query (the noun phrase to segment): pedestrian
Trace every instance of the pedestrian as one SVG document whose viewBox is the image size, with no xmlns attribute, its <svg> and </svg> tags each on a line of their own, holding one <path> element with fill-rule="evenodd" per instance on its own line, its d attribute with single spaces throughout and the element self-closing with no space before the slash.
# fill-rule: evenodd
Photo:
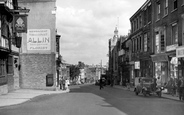
<svg viewBox="0 0 184 115">
<path fill-rule="evenodd" d="M 65 90 L 66 89 L 65 84 L 65 79 L 63 78 L 62 82 L 63 86 L 63 90 Z"/>
<path fill-rule="evenodd" d="M 101 77 L 99 83 L 100 91 L 103 87 L 103 81 Z"/>
<path fill-rule="evenodd" d="M 59 78 L 59 86 L 61 90 L 62 88 L 62 78 Z"/>
<path fill-rule="evenodd" d="M 184 77 L 180 77 L 178 81 L 178 86 L 179 96 L 179 100 L 184 100 Z"/>
</svg>

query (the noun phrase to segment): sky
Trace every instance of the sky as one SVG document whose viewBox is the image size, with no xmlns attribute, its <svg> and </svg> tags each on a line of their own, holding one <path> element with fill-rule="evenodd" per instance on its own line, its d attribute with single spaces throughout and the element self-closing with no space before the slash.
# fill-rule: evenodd
<svg viewBox="0 0 184 115">
<path fill-rule="evenodd" d="M 109 39 L 113 37 L 115 28 L 117 25 L 119 35 L 127 35 L 130 29 L 130 23 L 129 18 L 143 5 L 146 0 L 57 0 L 56 4 L 57 8 L 56 13 L 56 22 L 57 34 L 61 35 L 60 42 L 60 53 L 65 61 L 70 64 L 78 64 L 79 61 L 83 62 L 89 65 L 96 64 L 94 65 L 102 63 L 104 65 L 106 65 L 108 61 L 108 43 Z"/>
</svg>

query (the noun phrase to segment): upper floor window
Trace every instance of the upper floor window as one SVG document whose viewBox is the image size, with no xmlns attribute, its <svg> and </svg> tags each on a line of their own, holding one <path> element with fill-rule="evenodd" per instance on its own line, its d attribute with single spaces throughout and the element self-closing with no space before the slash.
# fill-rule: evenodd
<svg viewBox="0 0 184 115">
<path fill-rule="evenodd" d="M 140 52 L 142 52 L 142 37 L 141 36 L 139 37 L 140 43 L 139 41 Z"/>
<path fill-rule="evenodd" d="M 148 22 L 151 22 L 152 15 L 151 6 L 152 5 L 148 6 Z"/>
<path fill-rule="evenodd" d="M 147 46 L 148 42 L 148 39 L 147 34 L 144 34 L 144 52 L 147 52 L 148 48 L 148 44 Z"/>
<path fill-rule="evenodd" d="M 132 41 L 132 51 L 134 54 L 134 38 Z"/>
<path fill-rule="evenodd" d="M 168 13 L 168 0 L 165 0 L 164 5 L 164 15 L 167 15 Z"/>
<path fill-rule="evenodd" d="M 171 35 L 172 33 L 172 39 L 171 37 L 172 41 L 171 39 L 173 45 L 174 44 L 178 44 L 178 28 L 177 23 L 173 23 L 175 24 L 172 24 L 172 31 Z"/>
<path fill-rule="evenodd" d="M 144 10 L 144 25 L 148 24 L 147 23 L 147 10 Z"/>
<path fill-rule="evenodd" d="M 166 31 L 165 26 L 164 28 L 161 32 L 160 41 L 161 52 L 164 52 L 165 50 L 165 39 L 166 41 L 165 37 L 166 38 L 165 34 L 166 36 Z"/>
<path fill-rule="evenodd" d="M 177 4 L 177 0 L 173 0 L 173 10 L 177 9 L 178 8 Z"/>
<path fill-rule="evenodd" d="M 160 39 L 158 30 L 155 34 L 155 53 L 160 53 Z"/>
<path fill-rule="evenodd" d="M 156 11 L 157 15 L 156 13 L 156 19 L 159 20 L 160 18 L 160 3 L 158 1 Z"/>
<path fill-rule="evenodd" d="M 142 27 L 142 18 L 140 14 L 139 19 L 139 26 Z"/>
</svg>

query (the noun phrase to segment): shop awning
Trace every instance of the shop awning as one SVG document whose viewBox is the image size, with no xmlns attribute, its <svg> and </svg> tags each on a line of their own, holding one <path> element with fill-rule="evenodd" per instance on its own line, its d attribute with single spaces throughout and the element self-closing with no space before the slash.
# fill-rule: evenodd
<svg viewBox="0 0 184 115">
<path fill-rule="evenodd" d="M 169 59 L 167 54 L 158 54 L 154 55 L 151 55 L 152 59 L 153 62 L 157 62 L 168 61 Z"/>
</svg>

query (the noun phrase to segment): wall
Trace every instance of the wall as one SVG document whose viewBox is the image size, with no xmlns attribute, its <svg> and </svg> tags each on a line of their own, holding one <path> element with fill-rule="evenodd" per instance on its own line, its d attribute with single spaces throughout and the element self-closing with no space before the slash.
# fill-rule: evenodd
<svg viewBox="0 0 184 115">
<path fill-rule="evenodd" d="M 55 4 L 56 0 L 18 0 L 19 4 L 22 8 L 26 7 L 26 9 L 30 9 L 30 11 L 28 14 L 28 20 L 27 18 L 28 26 L 28 32 L 23 34 L 22 35 L 23 39 L 22 40 L 22 48 L 20 56 L 21 58 L 21 71 L 20 84 L 21 88 L 42 89 L 49 89 L 54 90 L 55 86 L 56 86 L 55 82 L 56 72 L 56 65 L 55 61 L 56 57 L 56 49 L 55 45 L 56 41 L 55 35 L 56 37 L 56 17 L 54 12 L 56 7 Z M 28 34 L 29 31 L 33 29 L 37 31 L 48 30 L 46 36 L 49 40 L 48 39 L 47 43 L 44 41 L 39 42 L 39 38 L 41 41 L 45 36 L 42 34 L 30 36 L 32 34 Z M 53 74 L 54 78 L 54 85 L 50 87 L 46 87 L 46 75 L 49 74 Z M 27 45 L 30 44 L 30 38 L 32 39 L 31 44 L 32 42 L 32 46 L 35 45 L 39 47 L 40 46 L 48 48 L 49 49 L 29 49 L 31 48 Z M 38 42 L 33 42 L 36 41 Z"/>
</svg>

